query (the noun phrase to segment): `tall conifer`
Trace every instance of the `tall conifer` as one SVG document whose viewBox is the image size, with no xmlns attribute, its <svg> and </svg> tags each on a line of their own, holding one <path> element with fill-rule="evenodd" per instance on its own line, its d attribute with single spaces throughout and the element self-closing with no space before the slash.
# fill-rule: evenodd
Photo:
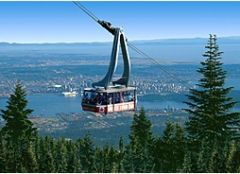
<svg viewBox="0 0 240 174">
<path fill-rule="evenodd" d="M 199 80 L 198 89 L 191 89 L 188 97 L 189 101 L 185 103 L 190 107 L 186 110 L 190 115 L 189 120 L 186 125 L 189 137 L 199 142 L 204 139 L 213 140 L 225 140 L 228 138 L 237 138 L 239 131 L 238 132 L 240 117 L 239 113 L 231 111 L 236 103 L 232 98 L 228 96 L 233 87 L 225 87 L 225 82 L 226 72 L 222 69 L 221 56 L 222 52 L 220 52 L 217 43 L 217 39 L 215 35 L 210 35 L 208 43 L 206 47 L 207 51 L 202 55 L 207 59 L 201 63 L 202 67 L 198 71 L 203 77 Z"/>
<path fill-rule="evenodd" d="M 0 114 L 5 121 L 5 124 L 1 131 L 6 141 L 6 159 L 7 163 L 6 166 L 7 172 L 27 172 L 27 170 L 31 168 L 31 172 L 35 171 L 36 167 L 36 160 L 31 148 L 32 148 L 32 143 L 36 137 L 36 128 L 34 128 L 33 123 L 29 120 L 29 116 L 33 110 L 27 108 L 27 104 L 28 102 L 26 98 L 26 93 L 23 87 L 20 83 L 17 83 L 14 93 L 10 97 L 7 103 L 6 110 L 1 110 L 1 114 Z"/>
</svg>

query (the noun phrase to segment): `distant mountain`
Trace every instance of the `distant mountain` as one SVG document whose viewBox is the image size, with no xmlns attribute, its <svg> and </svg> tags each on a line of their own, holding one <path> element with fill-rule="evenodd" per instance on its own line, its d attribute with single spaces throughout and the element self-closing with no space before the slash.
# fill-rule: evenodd
<svg viewBox="0 0 240 174">
<path fill-rule="evenodd" d="M 198 63 L 203 60 L 202 54 L 203 54 L 205 50 L 205 46 L 207 42 L 208 38 L 185 38 L 181 39 L 167 39 L 145 40 L 131 41 L 134 45 L 143 51 L 156 59 L 161 62 L 170 64 L 174 63 Z M 14 43 L 0 42 L 0 56 L 7 56 L 9 57 L 18 55 L 27 56 L 36 54 L 40 55 L 65 54 L 78 54 L 102 56 L 110 56 L 111 52 L 112 44 L 111 42 L 104 42 L 82 43 L 46 43 L 38 44 L 34 43 L 30 44 Z M 218 39 L 220 50 L 224 52 L 223 58 L 223 62 L 227 64 L 240 64 L 240 36 L 233 36 L 229 37 L 222 37 Z M 130 50 L 130 54 L 134 62 L 138 60 L 133 58 L 139 58 L 143 57 L 132 50 Z"/>
</svg>

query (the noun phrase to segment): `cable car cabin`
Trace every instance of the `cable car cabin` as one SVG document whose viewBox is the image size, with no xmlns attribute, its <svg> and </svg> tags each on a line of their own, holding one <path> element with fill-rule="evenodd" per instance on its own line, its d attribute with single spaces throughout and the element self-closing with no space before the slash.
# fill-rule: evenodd
<svg viewBox="0 0 240 174">
<path fill-rule="evenodd" d="M 93 112 L 106 114 L 109 113 L 125 111 L 135 111 L 136 107 L 137 100 L 136 91 L 136 87 L 115 86 L 112 86 L 107 89 L 101 88 L 85 88 L 84 91 L 82 101 L 82 109 L 85 111 L 89 111 Z"/>
</svg>

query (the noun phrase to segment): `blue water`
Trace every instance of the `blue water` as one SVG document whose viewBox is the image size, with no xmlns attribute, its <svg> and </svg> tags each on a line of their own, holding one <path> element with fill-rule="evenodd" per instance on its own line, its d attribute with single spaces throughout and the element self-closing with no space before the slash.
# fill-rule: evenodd
<svg viewBox="0 0 240 174">
<path fill-rule="evenodd" d="M 79 96 L 70 98 L 68 97 L 64 97 L 63 95 L 59 94 L 53 94 L 47 93 L 43 94 L 39 93 L 41 94 L 34 94 L 30 95 L 27 97 L 28 101 L 28 108 L 33 109 L 34 111 L 32 115 L 37 116 L 46 117 L 50 116 L 54 116 L 59 113 L 78 113 L 82 112 L 81 105 L 81 97 Z M 145 109 L 158 109 L 175 107 L 176 108 L 182 108 L 186 105 L 180 102 L 170 101 L 144 101 L 138 100 L 138 107 L 144 106 Z M 3 98 L 5 99 L 0 99 L 0 109 L 4 109 L 6 105 L 7 99 L 8 98 Z"/>
<path fill-rule="evenodd" d="M 62 96 L 64 95 L 58 94 L 32 94 L 34 95 L 30 95 L 27 97 L 28 101 L 28 108 L 30 108 L 34 110 L 33 115 L 42 116 L 53 116 L 57 114 L 58 113 L 62 113 L 62 112 L 66 113 L 70 113 L 74 112 L 77 113 L 81 111 L 81 100 L 80 96 L 69 98 Z M 0 108 L 3 109 L 6 105 L 6 103 L 7 99 L 3 98 L 5 99 L 0 99 Z"/>
</svg>

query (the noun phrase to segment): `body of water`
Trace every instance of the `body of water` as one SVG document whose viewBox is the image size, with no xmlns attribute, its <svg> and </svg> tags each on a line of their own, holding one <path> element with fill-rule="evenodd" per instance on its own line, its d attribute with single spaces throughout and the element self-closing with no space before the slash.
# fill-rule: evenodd
<svg viewBox="0 0 240 174">
<path fill-rule="evenodd" d="M 38 94 L 34 94 L 27 96 L 28 102 L 28 108 L 30 108 L 34 110 L 33 115 L 45 117 L 51 116 L 55 116 L 58 113 L 77 113 L 82 112 L 81 103 L 81 98 L 80 96 L 72 97 L 65 97 L 61 94 L 44 93 L 40 93 Z M 152 109 L 175 108 L 182 108 L 186 106 L 182 102 L 178 102 L 169 100 L 155 101 L 150 101 L 143 99 L 140 96 L 138 99 L 138 105 L 139 109 L 140 107 L 144 106 L 145 109 Z M 7 102 L 8 98 L 2 98 L 4 99 L 0 99 L 0 109 L 5 109 Z"/>
</svg>

